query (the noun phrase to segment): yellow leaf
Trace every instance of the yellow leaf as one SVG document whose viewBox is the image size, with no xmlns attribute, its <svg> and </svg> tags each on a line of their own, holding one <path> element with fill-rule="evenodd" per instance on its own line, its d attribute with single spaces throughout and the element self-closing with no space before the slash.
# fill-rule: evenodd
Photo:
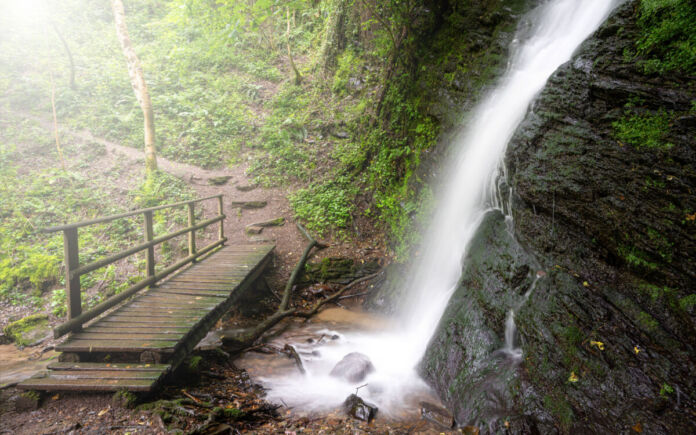
<svg viewBox="0 0 696 435">
<path fill-rule="evenodd" d="M 584 287 L 588 287 L 590 286 L 588 282 L 586 281 L 584 281 L 583 284 Z"/>
<path fill-rule="evenodd" d="M 696 221 L 696 213 L 689 215 L 688 213 L 686 216 L 686 220 L 689 221 Z"/>
<path fill-rule="evenodd" d="M 100 417 L 107 413 L 108 412 L 108 408 L 102 410 L 98 413 L 98 417 Z"/>
<path fill-rule="evenodd" d="M 603 351 L 605 348 L 604 343 L 600 341 L 591 340 L 590 342 L 590 346 L 596 346 L 598 349 Z"/>
<path fill-rule="evenodd" d="M 634 351 L 636 355 L 642 350 L 637 346 L 634 346 Z"/>
<path fill-rule="evenodd" d="M 54 401 L 58 400 L 61 397 L 59 396 L 61 395 L 57 394 L 51 398 Z"/>
<path fill-rule="evenodd" d="M 569 375 L 568 381 L 573 383 L 578 382 L 579 378 L 574 372 L 571 372 L 570 377 Z"/>
<path fill-rule="evenodd" d="M 638 433 L 642 433 L 642 426 L 640 422 L 637 422 L 633 427 L 632 425 L 632 430 Z"/>
</svg>

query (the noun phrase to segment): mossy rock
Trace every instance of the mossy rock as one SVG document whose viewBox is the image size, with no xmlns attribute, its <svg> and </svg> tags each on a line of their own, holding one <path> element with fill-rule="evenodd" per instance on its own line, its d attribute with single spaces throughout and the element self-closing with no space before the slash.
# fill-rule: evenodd
<svg viewBox="0 0 696 435">
<path fill-rule="evenodd" d="M 134 394 L 126 390 L 118 390 L 112 397 L 112 406 L 117 407 L 129 409 L 133 409 L 137 405 L 138 401 L 138 397 Z"/>
<path fill-rule="evenodd" d="M 208 179 L 208 184 L 211 185 L 216 185 L 216 186 L 225 184 L 232 178 L 234 177 L 230 176 L 219 176 L 217 177 L 212 177 Z"/>
<path fill-rule="evenodd" d="M 51 332 L 48 323 L 48 315 L 44 314 L 34 314 L 8 324 L 4 329 L 5 335 L 19 346 L 31 346 L 39 343 L 49 336 Z"/>
</svg>

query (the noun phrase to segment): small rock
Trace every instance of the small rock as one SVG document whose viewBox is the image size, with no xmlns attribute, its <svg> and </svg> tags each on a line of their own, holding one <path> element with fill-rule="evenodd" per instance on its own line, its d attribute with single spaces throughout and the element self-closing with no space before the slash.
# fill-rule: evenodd
<svg viewBox="0 0 696 435">
<path fill-rule="evenodd" d="M 280 226 L 284 225 L 285 221 L 285 217 L 280 217 L 269 220 L 255 223 L 254 223 L 247 226 L 248 227 L 254 226 L 263 227 Z"/>
<path fill-rule="evenodd" d="M 234 201 L 230 204 L 232 208 L 253 209 L 257 209 L 265 207 L 267 205 L 267 201 Z"/>
<path fill-rule="evenodd" d="M 250 225 L 245 228 L 245 232 L 248 234 L 260 234 L 263 230 L 263 228 L 264 227 L 253 224 L 251 225 Z"/>
<path fill-rule="evenodd" d="M 367 375 L 375 371 L 374 366 L 366 355 L 357 352 L 353 352 L 348 354 L 340 361 L 336 365 L 330 372 L 330 376 L 340 378 L 352 383 L 358 383 L 363 381 Z"/>
<path fill-rule="evenodd" d="M 340 132 L 331 132 L 331 135 L 337 138 L 341 139 L 345 139 L 349 138 L 349 134 L 346 132 L 342 131 Z"/>
<path fill-rule="evenodd" d="M 447 429 L 451 429 L 454 425 L 455 422 L 452 416 L 447 410 L 443 408 L 428 402 L 420 402 L 419 404 L 422 418 L 429 421 L 441 426 Z"/>
<path fill-rule="evenodd" d="M 14 400 L 15 410 L 18 412 L 28 411 L 32 411 L 38 409 L 41 401 L 41 396 L 38 392 L 34 391 L 26 391 L 15 397 Z"/>
<path fill-rule="evenodd" d="M 246 184 L 248 185 L 236 185 L 235 188 L 240 191 L 245 192 L 247 192 L 253 190 L 258 186 L 256 185 L 250 185 Z"/>
<path fill-rule="evenodd" d="M 227 183 L 231 178 L 234 178 L 231 176 L 220 176 L 216 177 L 212 177 L 208 179 L 208 184 L 211 185 L 223 185 Z"/>
<path fill-rule="evenodd" d="M 348 414 L 352 417 L 369 423 L 376 415 L 379 409 L 374 405 L 364 401 L 360 397 L 355 394 L 351 394 L 346 400 L 343 405 L 346 412 Z"/>
</svg>

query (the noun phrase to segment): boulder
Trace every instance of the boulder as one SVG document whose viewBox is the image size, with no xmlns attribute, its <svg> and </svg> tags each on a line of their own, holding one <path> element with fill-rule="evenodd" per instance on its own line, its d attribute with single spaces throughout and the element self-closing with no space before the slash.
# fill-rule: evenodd
<svg viewBox="0 0 696 435">
<path fill-rule="evenodd" d="M 349 416 L 369 423 L 376 415 L 379 409 L 376 406 L 365 401 L 355 394 L 351 394 L 346 400 L 343 405 L 344 409 Z"/>
<path fill-rule="evenodd" d="M 342 379 L 352 383 L 358 383 L 364 381 L 367 375 L 375 371 L 374 366 L 366 355 L 356 352 L 347 354 L 341 361 L 340 360 L 330 372 L 330 376 Z"/>
</svg>

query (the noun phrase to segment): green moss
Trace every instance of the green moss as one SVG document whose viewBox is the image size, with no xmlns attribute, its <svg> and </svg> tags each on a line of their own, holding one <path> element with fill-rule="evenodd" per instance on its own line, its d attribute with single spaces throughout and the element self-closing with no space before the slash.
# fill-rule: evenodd
<svg viewBox="0 0 696 435">
<path fill-rule="evenodd" d="M 627 110 L 625 115 L 619 120 L 613 123 L 614 135 L 616 139 L 625 144 L 635 146 L 637 149 L 669 151 L 674 145 L 665 140 L 670 127 L 670 123 L 674 116 L 673 113 L 661 110 L 656 113 L 637 113 L 631 110 Z"/>
<path fill-rule="evenodd" d="M 656 319 L 654 319 L 651 315 L 644 311 L 641 311 L 637 316 L 637 320 L 640 325 L 648 331 L 652 332 L 658 329 L 659 324 Z"/>
<path fill-rule="evenodd" d="M 635 268 L 641 269 L 656 270 L 659 266 L 655 263 L 650 261 L 647 254 L 634 246 L 630 246 L 620 245 L 618 248 L 618 252 L 621 257 L 631 266 Z"/>
<path fill-rule="evenodd" d="M 38 339 L 43 338 L 41 335 L 45 336 L 48 329 L 48 316 L 45 314 L 35 314 L 11 323 L 4 328 L 4 333 L 19 346 L 26 346 L 32 344 Z"/>
</svg>

